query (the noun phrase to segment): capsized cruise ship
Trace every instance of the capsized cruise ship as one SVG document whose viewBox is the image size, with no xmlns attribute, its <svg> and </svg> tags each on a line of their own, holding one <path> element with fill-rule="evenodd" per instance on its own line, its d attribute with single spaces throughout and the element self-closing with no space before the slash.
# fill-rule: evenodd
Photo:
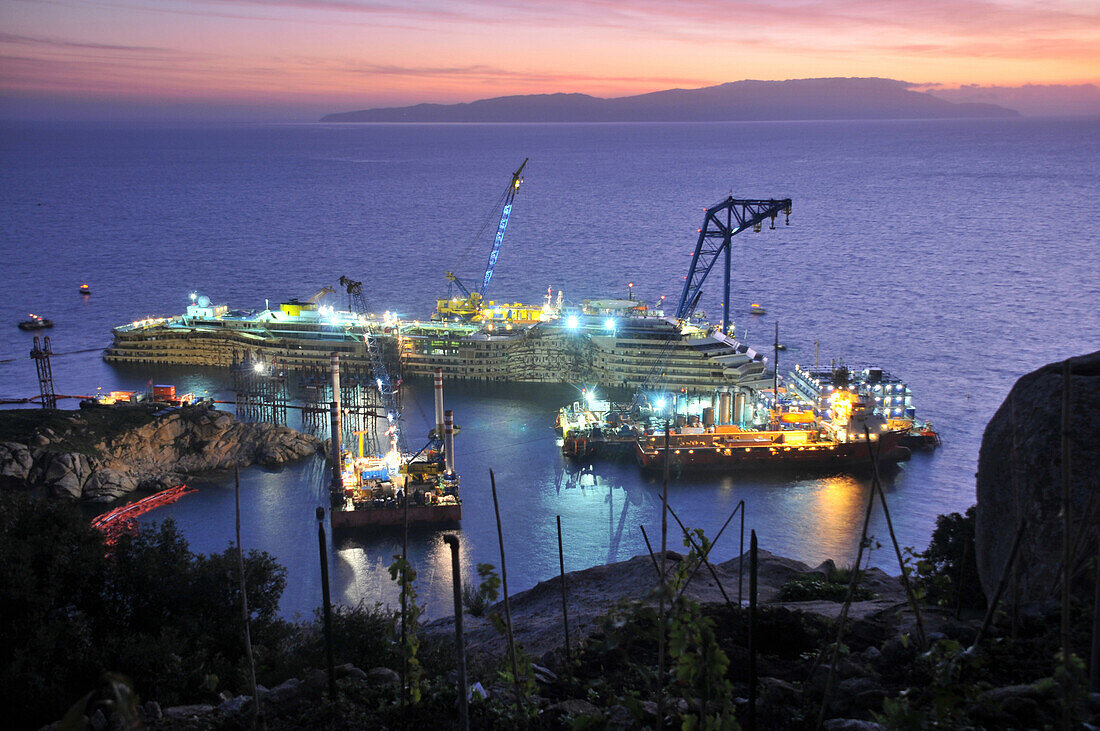
<svg viewBox="0 0 1100 731">
<path fill-rule="evenodd" d="M 320 304 L 322 293 L 303 301 L 292 299 L 273 308 L 250 310 L 233 309 L 195 294 L 183 315 L 144 319 L 114 328 L 113 341 L 103 356 L 108 363 L 228 367 L 245 357 L 274 361 L 289 371 L 326 366 L 337 352 L 342 362 L 370 369 L 367 332 L 376 340 L 388 366 L 405 377 L 429 377 L 440 367 L 446 378 L 479 381 L 535 383 L 568 383 L 627 389 L 656 386 L 691 393 L 709 392 L 718 386 L 765 387 L 771 380 L 769 358 L 703 322 L 683 323 L 634 299 L 585 300 L 579 307 L 552 306 L 549 299 L 541 311 L 524 311 L 521 318 L 506 307 L 490 302 L 478 322 L 400 319 L 392 314 L 362 315 Z"/>
</svg>

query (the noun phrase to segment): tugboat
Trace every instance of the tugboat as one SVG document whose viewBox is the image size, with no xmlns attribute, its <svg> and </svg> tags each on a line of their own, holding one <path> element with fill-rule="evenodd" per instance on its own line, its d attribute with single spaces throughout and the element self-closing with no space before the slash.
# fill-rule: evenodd
<svg viewBox="0 0 1100 731">
<path fill-rule="evenodd" d="M 90 286 L 86 283 L 79 286 L 79 293 L 86 296 L 90 294 Z"/>
<path fill-rule="evenodd" d="M 18 323 L 19 329 L 28 331 L 48 328 L 52 328 L 54 324 L 52 320 L 30 313 L 29 319 Z"/>
</svg>

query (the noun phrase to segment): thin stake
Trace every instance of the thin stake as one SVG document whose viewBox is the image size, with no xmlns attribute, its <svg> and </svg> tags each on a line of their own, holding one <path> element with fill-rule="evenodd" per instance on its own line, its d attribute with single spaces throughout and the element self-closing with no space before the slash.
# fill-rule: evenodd
<svg viewBox="0 0 1100 731">
<path fill-rule="evenodd" d="M 494 472 L 490 470 L 491 487 L 497 528 L 501 559 L 501 566 L 502 584 L 509 654 L 512 667 L 516 707 L 517 713 L 522 715 L 522 693 L 518 670 L 510 608 L 507 578 L 504 543 L 496 490 Z"/>
<path fill-rule="evenodd" d="M 749 662 L 749 708 L 748 727 L 749 731 L 755 731 L 757 726 L 756 709 L 758 684 L 757 673 L 757 649 L 755 640 L 756 630 L 758 584 L 757 586 L 758 566 L 758 546 L 757 537 L 754 529 L 750 535 L 750 539 L 749 616 L 749 635 L 748 640 Z"/>
<path fill-rule="evenodd" d="M 1062 372 L 1061 456 L 1063 532 L 1061 624 L 1062 665 L 1065 678 L 1070 678 L 1070 632 L 1071 524 L 1070 478 L 1071 474 L 1070 434 L 1071 376 L 1071 358 L 1063 361 Z M 1062 689 L 1062 727 L 1068 731 L 1071 725 L 1071 683 L 1065 682 Z"/>
<path fill-rule="evenodd" d="M 723 534 L 725 529 L 732 520 L 743 507 L 744 501 L 742 500 L 730 515 L 709 546 L 705 553 L 708 558 L 714 547 Z M 704 565 L 700 561 L 692 570 L 684 584 L 680 589 L 677 599 L 684 594 L 687 587 L 692 581 L 700 568 Z M 739 577 L 739 589 L 740 587 L 740 575 Z M 743 517 L 742 519 L 742 527 L 743 525 Z"/>
<path fill-rule="evenodd" d="M 569 624 L 568 619 L 567 596 L 566 579 L 564 567 L 563 541 L 562 537 L 561 516 L 556 515 L 559 556 L 559 562 L 561 585 L 562 608 L 566 657 L 567 662 L 571 656 Z"/>
<path fill-rule="evenodd" d="M 403 497 L 403 534 L 402 553 L 401 590 L 400 598 L 401 606 L 402 675 L 402 712 L 403 726 L 407 726 L 407 711 L 410 699 L 410 689 L 408 679 L 408 671 L 409 649 L 407 639 L 407 597 L 408 568 L 407 557 L 408 529 L 408 486 L 407 481 L 402 489 Z"/>
<path fill-rule="evenodd" d="M 1011 548 L 1009 557 L 994 595 L 990 600 L 983 622 L 970 649 L 976 648 L 984 636 L 992 620 L 1002 594 L 1012 573 L 1020 543 L 1026 527 L 1026 518 L 1022 518 L 1020 522 Z"/>
<path fill-rule="evenodd" d="M 249 666 L 249 676 L 250 692 L 253 699 L 252 716 L 252 725 L 253 729 L 259 728 L 260 719 L 260 700 L 258 696 L 257 689 L 254 660 L 250 635 L 250 615 L 248 607 L 242 544 L 241 539 L 241 521 L 239 468 L 235 468 L 235 502 L 236 520 L 235 524 L 241 599 L 241 605 L 246 655 Z"/>
<path fill-rule="evenodd" d="M 658 728 L 664 729 L 664 697 L 665 647 L 665 602 L 666 584 L 668 492 L 670 441 L 670 420 L 666 419 L 663 474 L 661 536 L 660 582 L 658 624 L 658 650 L 657 699 L 658 709 L 657 718 Z"/>
<path fill-rule="evenodd" d="M 1017 432 L 1014 407 L 1015 403 L 1015 388 L 1009 394 L 1011 440 L 1010 465 L 1010 471 L 1013 501 L 1013 521 L 1018 525 L 1020 518 L 1017 449 Z M 1012 576 L 1011 638 L 1014 642 L 1017 638 L 1019 615 L 1020 591 L 1019 572 L 1018 568 L 1014 568 Z M 959 617 L 958 610 L 955 618 Z M 970 545 L 965 542 L 964 547 Z M 960 589 L 960 602 L 961 600 L 961 587 Z"/>
<path fill-rule="evenodd" d="M 1094 601 L 1094 614 L 1091 641 L 1090 666 L 1090 680 L 1089 687 L 1091 692 L 1097 692 L 1100 687 L 1100 541 L 1098 541 L 1098 549 Z"/>
<path fill-rule="evenodd" d="M 877 455 L 872 450 L 868 426 L 864 425 L 864 432 L 872 467 L 872 493 L 877 492 L 901 572 L 901 579 L 911 608 L 914 613 L 920 649 L 923 653 L 927 648 L 922 617 L 919 606 L 909 580 L 909 573 L 893 528 L 892 522 L 879 476 Z M 878 453 L 882 450 L 881 441 L 879 441 Z"/>
<path fill-rule="evenodd" d="M 459 689 L 459 727 L 465 731 L 469 730 L 468 696 L 463 625 L 463 614 L 461 572 L 459 546 L 459 538 L 452 534 L 445 534 L 444 541 L 450 546 L 452 562 L 452 570 L 453 596 L 455 612 L 455 635 Z"/>
<path fill-rule="evenodd" d="M 745 510 L 745 505 L 744 500 L 741 500 L 739 506 L 741 512 L 740 517 L 740 531 L 739 554 L 738 592 L 738 608 L 742 607 L 742 588 L 744 549 Z"/>
<path fill-rule="evenodd" d="M 642 534 L 646 544 L 648 552 L 656 574 L 659 580 L 661 576 L 661 571 L 647 535 L 647 534 L 643 525 L 639 525 L 639 528 Z"/>
<path fill-rule="evenodd" d="M 667 510 L 674 518 L 680 527 L 691 548 L 699 555 L 702 563 L 707 567 L 709 572 L 714 580 L 727 604 L 730 605 L 731 601 L 725 591 L 715 570 L 684 524 L 678 517 L 670 506 L 666 506 Z"/>
<path fill-rule="evenodd" d="M 334 702 L 336 698 L 336 692 L 332 630 L 331 610 L 326 538 L 324 527 L 324 508 L 319 507 L 315 510 L 318 521 L 318 534 L 321 568 L 321 573 L 323 596 L 323 610 L 324 630 L 328 671 L 328 681 L 330 697 Z"/>
</svg>

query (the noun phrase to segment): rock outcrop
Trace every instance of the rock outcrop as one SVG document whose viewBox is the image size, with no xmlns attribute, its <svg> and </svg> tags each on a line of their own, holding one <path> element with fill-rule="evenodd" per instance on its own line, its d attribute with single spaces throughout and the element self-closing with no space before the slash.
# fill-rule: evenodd
<svg viewBox="0 0 1100 731">
<path fill-rule="evenodd" d="M 599 629 L 602 616 L 622 601 L 644 599 L 650 596 L 657 574 L 650 555 L 640 555 L 626 561 L 603 565 L 569 573 L 567 577 L 569 622 L 572 636 L 580 639 Z M 511 611 L 515 621 L 515 641 L 534 657 L 539 657 L 562 646 L 562 611 L 559 579 L 553 578 L 510 597 Z M 775 601 L 779 590 L 790 579 L 810 572 L 826 574 L 831 566 L 831 561 L 814 568 L 800 562 L 759 550 L 758 593 L 761 603 L 794 608 L 834 619 L 841 611 L 841 603 L 822 601 L 783 604 Z M 727 597 L 735 604 L 738 600 L 738 572 L 742 565 L 739 557 L 713 565 L 721 587 L 706 570 L 699 571 L 687 589 L 686 595 L 704 604 L 723 604 Z M 863 584 L 876 594 L 876 599 L 852 603 L 848 618 L 858 621 L 899 605 L 906 599 L 898 578 L 872 567 L 863 576 Z M 488 616 L 477 617 L 467 614 L 464 618 L 465 639 L 471 655 L 487 658 L 502 658 L 506 650 L 505 639 Z M 429 623 L 426 630 L 429 635 L 444 637 L 454 634 L 454 618 L 449 616 Z M 742 594 L 747 601 L 749 558 L 747 552 L 743 560 Z M 684 560 L 682 555 L 668 551 L 670 566 Z M 492 611 L 502 611 L 497 605 Z"/>
<path fill-rule="evenodd" d="M 137 489 L 156 489 L 180 483 L 186 475 L 258 464 L 273 466 L 302 459 L 316 453 L 321 445 L 317 438 L 280 425 L 240 423 L 231 414 L 199 406 L 168 410 L 139 405 L 109 409 L 100 407 L 71 412 L 59 412 L 36 420 L 28 420 L 26 413 L 15 415 L 27 422 L 27 433 L 0 443 L 0 487 L 41 487 L 53 496 L 106 503 Z"/>
<path fill-rule="evenodd" d="M 1016 566 L 1021 601 L 1042 601 L 1051 597 L 1055 587 L 1060 585 L 1063 528 L 1062 509 L 1062 363 L 1054 363 L 1021 377 L 986 427 L 979 455 L 975 536 L 978 569 L 986 596 L 991 598 L 1007 564 L 1019 519 L 1027 519 Z M 1071 360 L 1070 485 L 1074 566 L 1095 555 L 1100 507 L 1100 351 Z"/>
</svg>

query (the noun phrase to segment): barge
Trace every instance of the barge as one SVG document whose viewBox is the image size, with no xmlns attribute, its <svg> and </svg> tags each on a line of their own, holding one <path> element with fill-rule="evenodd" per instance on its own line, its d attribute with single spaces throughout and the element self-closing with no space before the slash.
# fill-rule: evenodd
<svg viewBox="0 0 1100 731">
<path fill-rule="evenodd" d="M 900 444 L 911 449 L 931 450 L 941 446 L 941 440 L 930 421 L 918 419 L 913 403 L 913 394 L 905 382 L 879 367 L 871 366 L 851 367 L 833 364 L 828 367 L 813 367 L 796 365 L 787 378 L 792 394 L 799 397 L 815 411 L 823 414 L 829 407 L 829 401 L 837 390 L 854 390 L 866 394 L 874 409 L 882 415 L 890 430 L 902 433 Z"/>
<path fill-rule="evenodd" d="M 399 424 L 392 419 L 388 430 L 389 450 L 385 455 L 367 456 L 363 454 L 363 442 L 360 438 L 358 458 L 336 446 L 341 463 L 334 469 L 330 517 L 333 530 L 375 527 L 416 526 L 454 526 L 462 520 L 462 503 L 459 490 L 460 480 L 454 465 L 454 429 L 452 412 L 443 410 L 442 375 L 437 369 L 435 376 L 436 426 L 424 448 L 411 457 L 401 454 L 397 434 Z M 334 422 L 339 423 L 338 406 L 334 406 Z"/>
<path fill-rule="evenodd" d="M 903 431 L 890 429 L 886 419 L 876 410 L 866 395 L 850 391 L 839 391 L 830 399 L 828 419 L 817 418 L 810 412 L 774 412 L 768 429 L 747 429 L 737 425 L 707 425 L 678 427 L 676 433 L 649 433 L 636 441 L 637 457 L 642 469 L 653 470 L 668 468 L 678 471 L 717 471 L 736 472 L 754 468 L 815 469 L 844 469 L 869 467 L 873 456 L 879 464 L 895 463 L 909 458 L 910 450 L 900 444 Z"/>
</svg>

